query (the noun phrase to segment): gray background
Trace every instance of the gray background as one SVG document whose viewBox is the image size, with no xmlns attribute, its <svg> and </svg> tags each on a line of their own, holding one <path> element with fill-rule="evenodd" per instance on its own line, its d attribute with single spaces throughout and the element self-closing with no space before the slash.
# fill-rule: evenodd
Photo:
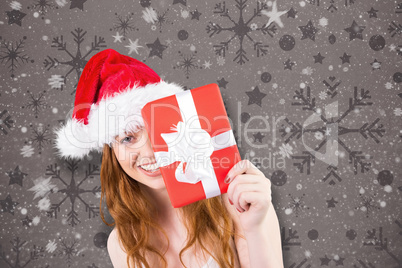
<svg viewBox="0 0 402 268">
<path fill-rule="evenodd" d="M 402 3 L 397 1 L 351 0 L 313 0 L 277 1 L 282 27 L 278 27 L 279 20 L 265 27 L 269 18 L 258 9 L 272 10 L 272 2 L 234 1 L 199 3 L 193 0 L 147 1 L 102 1 L 84 0 L 32 1 L 7 1 L 0 3 L 0 50 L 1 94 L 0 98 L 1 172 L 0 199 L 1 210 L 0 267 L 112 267 L 105 245 L 111 228 L 104 225 L 99 216 L 99 177 L 100 155 L 94 154 L 82 161 L 65 161 L 55 157 L 52 128 L 64 123 L 73 107 L 75 88 L 82 69 L 93 54 L 108 47 L 145 62 L 165 80 L 178 83 L 189 89 L 211 83 L 218 83 L 237 139 L 242 158 L 252 160 L 272 182 L 273 202 L 280 221 L 285 267 L 402 267 L 401 163 L 402 53 Z M 339 115 L 346 114 L 338 123 L 339 163 L 334 167 L 314 157 L 306 149 L 300 135 L 304 121 L 321 108 L 322 114 L 328 105 L 337 103 Z M 322 144 L 318 152 L 325 152 L 325 140 L 335 137 L 328 130 L 332 124 L 319 121 L 304 128 L 304 143 L 313 148 Z M 159 16 L 156 22 L 147 22 L 142 16 L 146 8 L 152 8 Z M 130 53 L 129 44 L 137 40 L 138 48 Z M 241 62 L 237 55 L 244 55 L 248 59 Z M 230 39 L 224 51 L 219 49 Z M 242 29 L 239 24 L 243 19 L 246 24 Z M 277 118 L 276 129 L 272 123 Z"/>
</svg>

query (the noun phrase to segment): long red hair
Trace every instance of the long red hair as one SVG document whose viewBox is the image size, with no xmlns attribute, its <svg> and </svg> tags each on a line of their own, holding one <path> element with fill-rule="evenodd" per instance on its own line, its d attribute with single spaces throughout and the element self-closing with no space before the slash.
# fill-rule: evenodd
<svg viewBox="0 0 402 268">
<path fill-rule="evenodd" d="M 145 196 L 136 180 L 128 176 L 121 167 L 111 147 L 106 144 L 103 149 L 101 169 L 101 190 L 100 211 L 103 222 L 109 226 L 115 226 L 119 235 L 119 239 L 124 248 L 127 255 L 127 266 L 131 268 L 130 261 L 138 268 L 143 264 L 146 268 L 151 268 L 145 257 L 145 252 L 156 254 L 167 268 L 167 262 L 162 253 L 150 243 L 150 234 L 159 231 L 164 235 L 169 246 L 169 241 L 165 231 L 155 220 L 156 208 Z M 221 268 L 234 267 L 235 254 L 230 246 L 230 240 L 235 235 L 233 222 L 223 202 L 221 195 L 190 204 L 181 208 L 181 212 L 185 220 L 184 224 L 187 229 L 188 236 L 185 247 L 181 250 L 179 255 L 181 263 L 186 267 L 182 259 L 183 252 L 194 246 L 200 246 L 203 252 L 212 256 Z M 103 198 L 105 198 L 108 211 L 114 220 L 113 224 L 106 222 L 102 208 Z"/>
</svg>

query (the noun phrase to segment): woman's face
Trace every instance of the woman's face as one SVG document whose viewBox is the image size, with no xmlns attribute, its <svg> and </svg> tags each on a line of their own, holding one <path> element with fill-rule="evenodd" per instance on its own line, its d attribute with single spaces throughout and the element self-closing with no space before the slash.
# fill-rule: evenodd
<svg viewBox="0 0 402 268">
<path fill-rule="evenodd" d="M 147 186 L 154 189 L 166 189 L 159 167 L 157 166 L 153 150 L 150 143 L 146 129 L 142 128 L 141 130 L 135 133 L 128 133 L 125 135 L 120 135 L 116 137 L 116 141 L 112 145 L 113 150 L 122 168 L 130 177 Z"/>
</svg>

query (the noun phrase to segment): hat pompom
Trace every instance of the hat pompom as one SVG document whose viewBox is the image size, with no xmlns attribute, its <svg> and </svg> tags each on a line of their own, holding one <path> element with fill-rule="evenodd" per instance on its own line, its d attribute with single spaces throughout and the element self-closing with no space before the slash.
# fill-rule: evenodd
<svg viewBox="0 0 402 268">
<path fill-rule="evenodd" d="M 57 128 L 54 132 L 56 135 L 56 141 L 54 146 L 57 150 L 58 157 L 63 158 L 81 159 L 88 155 L 90 151 L 94 149 L 94 142 L 89 141 L 89 130 L 87 126 L 73 118 L 67 121 L 64 126 Z M 87 137 L 87 140 L 84 138 Z"/>
</svg>

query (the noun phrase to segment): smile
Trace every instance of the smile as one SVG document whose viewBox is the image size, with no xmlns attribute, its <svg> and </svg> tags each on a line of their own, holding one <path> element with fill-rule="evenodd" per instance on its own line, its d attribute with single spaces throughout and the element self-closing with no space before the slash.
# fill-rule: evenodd
<svg viewBox="0 0 402 268">
<path fill-rule="evenodd" d="M 154 177 L 157 176 L 161 175 L 161 172 L 157 163 L 152 164 L 139 166 L 137 166 L 141 172 L 148 176 Z"/>
</svg>

